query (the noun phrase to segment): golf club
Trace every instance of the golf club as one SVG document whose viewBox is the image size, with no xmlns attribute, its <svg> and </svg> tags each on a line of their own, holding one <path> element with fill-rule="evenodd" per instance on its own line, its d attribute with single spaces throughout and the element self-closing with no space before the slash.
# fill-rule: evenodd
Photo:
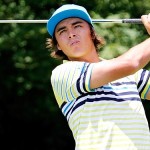
<svg viewBox="0 0 150 150">
<path fill-rule="evenodd" d="M 142 23 L 141 19 L 92 19 L 92 22 L 95 23 L 125 23 L 138 24 L 142 24 Z M 0 23 L 47 23 L 48 20 L 0 20 Z"/>
</svg>

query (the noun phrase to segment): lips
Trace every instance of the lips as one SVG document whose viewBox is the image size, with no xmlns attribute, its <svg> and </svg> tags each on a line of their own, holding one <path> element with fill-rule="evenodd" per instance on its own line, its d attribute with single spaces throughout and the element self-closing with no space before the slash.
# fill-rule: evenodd
<svg viewBox="0 0 150 150">
<path fill-rule="evenodd" d="M 73 46 L 79 43 L 81 41 L 78 40 L 74 40 L 76 41 L 73 41 L 69 44 L 72 46 Z"/>
</svg>

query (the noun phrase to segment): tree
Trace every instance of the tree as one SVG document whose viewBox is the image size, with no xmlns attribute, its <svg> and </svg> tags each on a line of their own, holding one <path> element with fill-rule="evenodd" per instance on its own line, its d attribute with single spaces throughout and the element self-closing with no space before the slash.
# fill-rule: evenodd
<svg viewBox="0 0 150 150">
<path fill-rule="evenodd" d="M 72 134 L 67 124 L 67 122 L 60 111 L 53 95 L 50 79 L 51 72 L 54 67 L 61 63 L 49 57 L 49 50 L 45 48 L 45 42 L 48 35 L 45 24 L 1 24 L 0 37 L 0 76 L 1 84 L 0 91 L 1 89 L 0 102 L 0 133 L 3 138 L 1 141 L 1 146 L 5 143 L 5 148 L 9 148 L 11 145 L 11 149 L 20 150 L 27 149 L 30 144 L 30 148 L 38 150 L 39 149 L 49 149 L 53 150 L 60 149 L 74 149 L 74 141 L 71 134 Z M 84 0 L 71 0 L 73 1 L 65 0 L 51 1 L 47 0 L 37 1 L 20 0 L 16 1 L 10 0 L 1 0 L 0 3 L 1 8 L 0 15 L 1 20 L 4 19 L 48 19 L 51 15 L 53 11 L 61 5 L 67 3 L 75 3 L 86 7 L 93 18 L 134 18 L 138 18 L 143 14 L 150 13 L 149 0 L 145 0 L 144 3 L 140 0 L 130 2 L 127 0 L 115 1 L 117 0 L 111 1 L 107 0 L 99 1 L 93 0 L 91 4 Z M 119 55 L 127 50 L 132 46 L 138 43 L 147 37 L 147 33 L 142 25 L 116 24 L 94 24 L 95 28 L 98 32 L 101 35 L 106 39 L 107 45 L 102 48 L 102 57 L 110 59 Z M 145 107 L 148 113 L 150 109 L 149 106 Z M 146 67 L 149 69 L 149 65 Z"/>
</svg>

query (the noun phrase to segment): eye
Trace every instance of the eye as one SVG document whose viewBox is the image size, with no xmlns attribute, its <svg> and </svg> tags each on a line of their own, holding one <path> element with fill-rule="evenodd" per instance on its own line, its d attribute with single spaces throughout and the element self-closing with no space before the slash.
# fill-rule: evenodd
<svg viewBox="0 0 150 150">
<path fill-rule="evenodd" d="M 65 29 L 64 29 L 60 31 L 59 34 L 60 35 L 66 31 Z"/>
<path fill-rule="evenodd" d="M 82 26 L 79 24 L 74 26 L 76 27 L 74 28 L 78 28 Z"/>
</svg>

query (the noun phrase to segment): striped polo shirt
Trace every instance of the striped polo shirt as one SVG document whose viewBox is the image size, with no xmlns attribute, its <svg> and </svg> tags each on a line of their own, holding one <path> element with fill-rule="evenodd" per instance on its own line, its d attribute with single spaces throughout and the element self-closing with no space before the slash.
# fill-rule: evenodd
<svg viewBox="0 0 150 150">
<path fill-rule="evenodd" d="M 112 82 L 95 89 L 90 90 L 90 78 L 94 64 L 94 63 L 79 62 L 73 61 L 67 61 L 69 62 L 60 65 L 55 68 L 52 73 L 51 80 L 52 85 L 55 97 L 61 110 L 63 114 L 66 118 L 71 129 L 75 140 L 76 150 L 150 150 L 150 134 L 148 124 L 143 106 L 141 100 L 141 99 L 145 99 L 147 93 L 150 88 L 150 72 L 146 70 L 142 69 L 136 73 L 132 75 Z"/>
</svg>

